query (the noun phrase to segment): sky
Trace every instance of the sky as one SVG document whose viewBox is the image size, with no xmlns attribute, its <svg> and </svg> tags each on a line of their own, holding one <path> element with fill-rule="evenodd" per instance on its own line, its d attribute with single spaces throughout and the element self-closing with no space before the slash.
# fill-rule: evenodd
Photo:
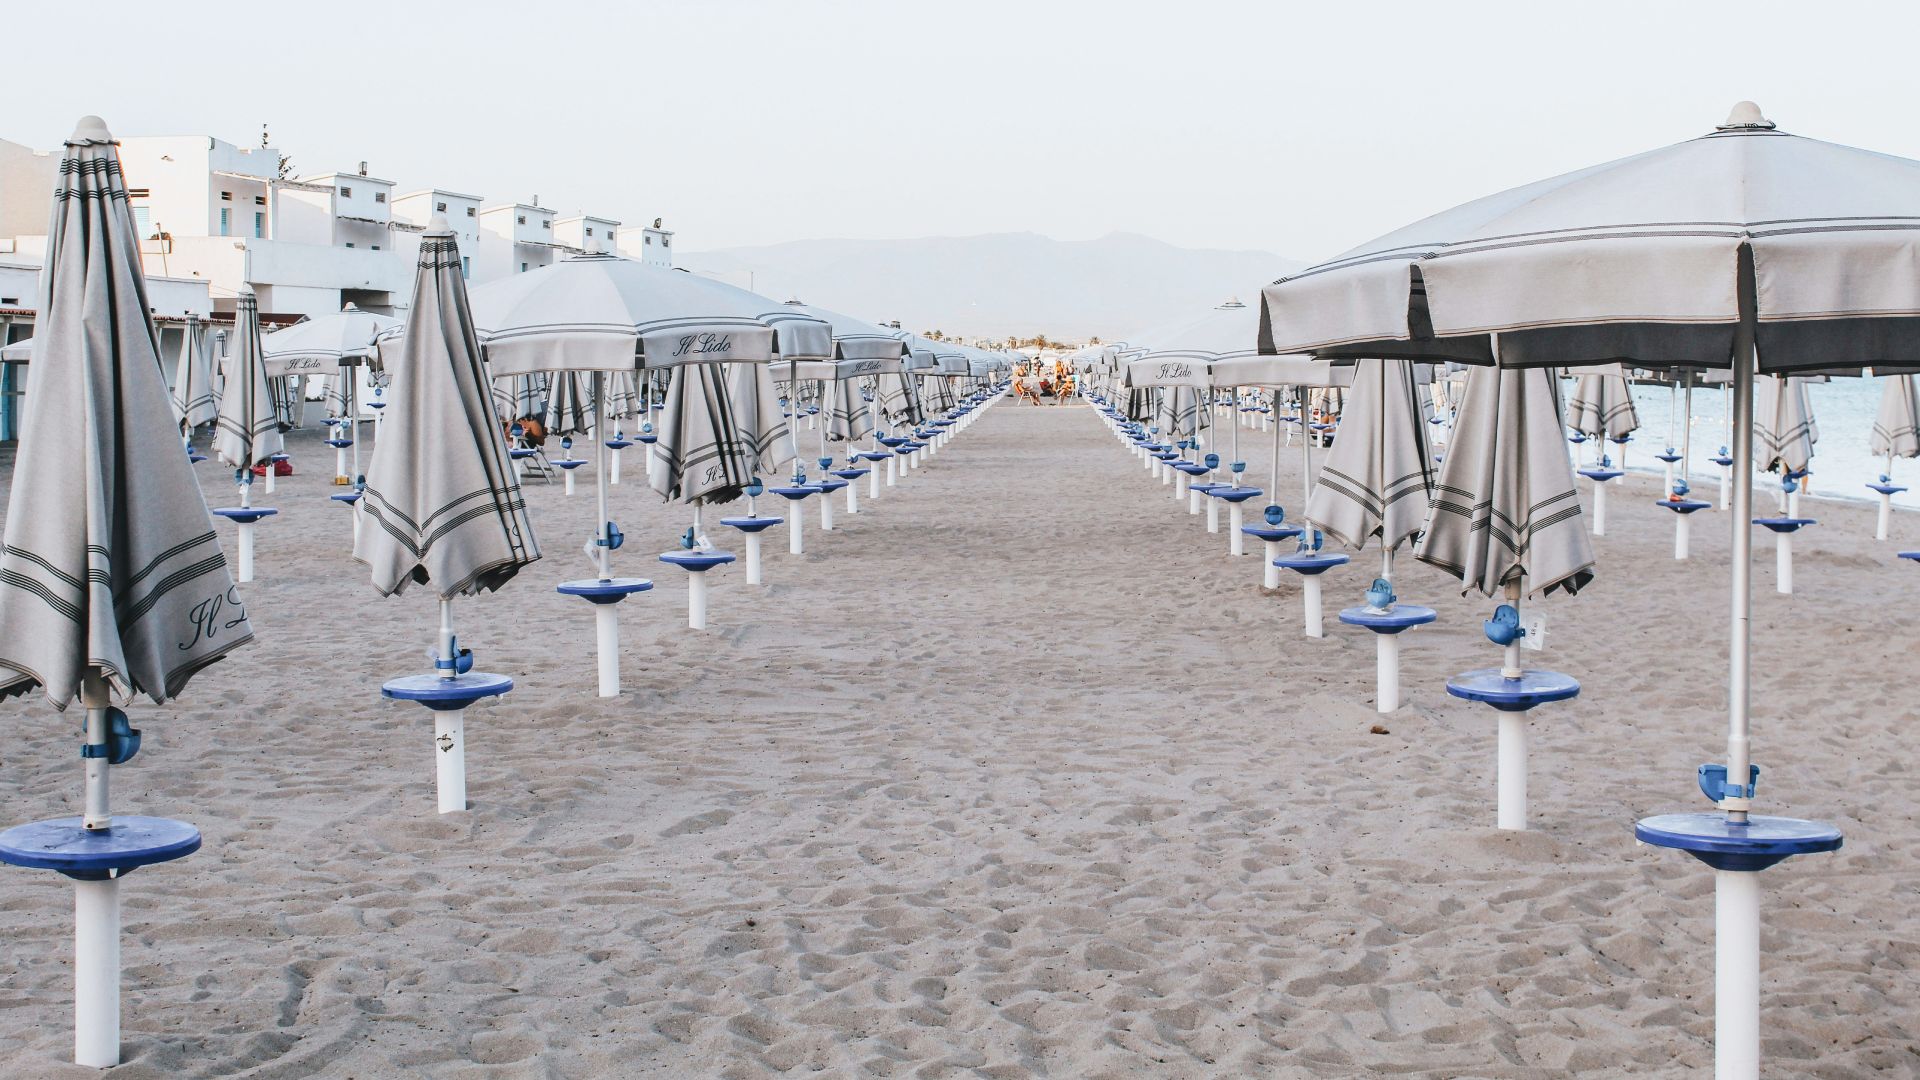
<svg viewBox="0 0 1920 1080">
<path fill-rule="evenodd" d="M 362 159 L 403 191 L 432 186 L 640 223 L 662 216 L 684 249 L 700 250 L 822 237 L 889 238 L 1029 231 L 1072 241 L 1131 231 L 1187 247 L 1265 250 L 1312 262 L 1475 196 L 1709 132 L 1739 99 L 1754 99 L 1783 130 L 1920 159 L 1920 4 L 1742 2 L 1480 3 L 995 0 L 685 0 L 613 4 L 437 2 L 303 4 L 8 0 L 0 138 L 53 149 L 83 113 L 101 114 L 117 134 L 207 134 L 255 145 L 263 122 L 301 172 L 352 171 Z"/>
</svg>

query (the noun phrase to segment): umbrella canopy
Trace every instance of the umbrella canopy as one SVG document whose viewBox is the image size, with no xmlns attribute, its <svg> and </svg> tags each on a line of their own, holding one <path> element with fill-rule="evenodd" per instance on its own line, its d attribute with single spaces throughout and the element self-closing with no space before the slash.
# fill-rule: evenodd
<svg viewBox="0 0 1920 1080">
<path fill-rule="evenodd" d="M 261 346 L 268 377 L 331 373 L 343 365 L 378 360 L 377 341 L 385 334 L 397 331 L 403 326 L 401 320 L 361 310 L 349 302 L 340 312 L 306 320 L 262 337 Z"/>
<path fill-rule="evenodd" d="M 1881 404 L 1870 436 L 1870 452 L 1876 456 L 1905 457 L 1920 457 L 1920 387 L 1912 375 L 1901 374 L 1884 378 Z"/>
<path fill-rule="evenodd" d="M 1814 420 L 1806 378 L 1761 377 L 1756 384 L 1754 421 L 1755 465 L 1762 471 L 1803 472 L 1808 469 L 1819 434 Z"/>
<path fill-rule="evenodd" d="M 489 394 L 488 374 L 469 310 L 456 237 L 437 214 L 422 237 L 410 316 L 398 354 L 392 359 L 392 396 L 368 471 L 364 497 L 355 505 L 364 526 L 357 530 L 354 556 L 371 567 L 373 585 L 385 596 L 403 591 L 409 583 L 429 584 L 442 599 L 499 588 L 540 554 Z"/>
<path fill-rule="evenodd" d="M 256 297 L 251 289 L 242 287 L 237 298 L 235 327 L 230 340 L 226 378 L 219 404 L 214 448 L 221 461 L 237 469 L 248 469 L 283 449 L 277 397 L 270 387 L 263 358 Z"/>
<path fill-rule="evenodd" d="M 213 384 L 213 370 L 211 340 L 205 323 L 196 316 L 189 315 L 175 372 L 175 381 L 171 397 L 176 417 L 182 430 L 186 431 L 214 421 L 219 415 Z"/>
<path fill-rule="evenodd" d="M 1400 360 L 1358 362 L 1334 445 L 1326 456 L 1305 513 L 1309 521 L 1345 545 L 1360 550 L 1370 536 L 1380 535 L 1383 549 L 1390 552 L 1425 528 L 1434 487 L 1433 466 L 1428 444 L 1422 388 L 1416 382 L 1412 362 Z"/>
<path fill-rule="evenodd" d="M 88 116 L 68 142 L 60 166 L 39 293 L 33 384 L 25 403 L 0 560 L 0 698 L 40 688 L 59 710 L 80 694 L 84 677 L 96 671 L 122 701 L 143 693 L 158 702 L 177 696 L 193 674 L 253 637 L 190 465 L 178 448 L 178 431 L 161 368 L 135 232 L 115 144 L 100 119 Z"/>
<path fill-rule="evenodd" d="M 1622 366 L 1606 365 L 1605 370 L 1584 370 L 1577 372 L 1574 392 L 1567 400 L 1567 423 L 1575 430 L 1592 437 L 1619 439 L 1638 429 L 1639 422 L 1632 395 Z"/>
<path fill-rule="evenodd" d="M 491 392 L 497 414 L 504 423 L 525 418 L 544 418 L 552 374 L 543 372 L 491 379 Z"/>
<path fill-rule="evenodd" d="M 831 329 L 818 320 L 785 310 L 772 300 L 709 278 L 606 254 L 585 254 L 482 285 L 472 292 L 472 311 L 495 376 L 539 371 L 632 371 L 638 366 L 656 368 L 685 363 L 770 360 L 775 356 L 818 360 L 832 355 Z"/>
<path fill-rule="evenodd" d="M 759 470 L 760 456 L 748 439 L 760 432 L 745 432 L 734 410 L 734 399 L 727 390 L 728 366 L 718 363 L 693 363 L 673 366 L 649 469 L 649 486 L 668 500 L 694 504 L 716 504 L 734 501 Z M 779 409 L 765 366 L 753 365 L 768 382 L 764 390 L 757 390 L 756 415 L 763 417 L 768 403 Z M 781 438 L 782 432 L 772 437 L 767 452 L 776 454 L 778 445 L 791 442 Z"/>
<path fill-rule="evenodd" d="M 1786 134 L 1743 101 L 1720 128 L 1698 138 L 1492 195 L 1424 219 L 1266 287 L 1260 351 L 1440 358 L 1509 366 L 1550 366 L 1626 360 L 1645 367 L 1729 368 L 1737 330 L 1752 330 L 1762 372 L 1920 362 L 1920 236 L 1920 162 Z"/>
<path fill-rule="evenodd" d="M 1564 436 L 1555 379 L 1543 368 L 1518 371 L 1476 369 L 1468 375 L 1454 435 L 1435 487 L 1431 513 L 1415 557 L 1459 577 L 1467 588 L 1492 596 L 1509 582 L 1524 579 L 1529 592 L 1577 591 L 1593 578 L 1594 555 L 1584 523 L 1571 460 Z M 1344 429 L 1335 447 L 1347 439 Z"/>
<path fill-rule="evenodd" d="M 636 372 L 618 372 L 608 376 L 607 416 L 613 420 L 631 420 L 639 414 L 643 404 L 640 386 L 640 375 Z"/>
</svg>

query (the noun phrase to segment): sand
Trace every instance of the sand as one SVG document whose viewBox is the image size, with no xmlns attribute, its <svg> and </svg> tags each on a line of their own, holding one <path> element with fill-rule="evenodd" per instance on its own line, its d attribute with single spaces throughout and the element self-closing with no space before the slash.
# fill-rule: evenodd
<svg viewBox="0 0 1920 1080">
<path fill-rule="evenodd" d="M 501 705 L 469 712 L 470 812 L 435 814 L 427 711 L 380 701 L 381 680 L 422 668 L 435 617 L 429 594 L 379 600 L 354 562 L 317 430 L 292 439 L 301 474 L 282 483 L 246 598 L 259 643 L 195 679 L 182 702 L 131 710 L 147 744 L 115 777 L 116 809 L 191 819 L 207 836 L 201 853 L 127 881 L 123 1077 L 1043 1077 L 1670 1076 L 1711 1067 L 1712 875 L 1682 854 L 1635 847 L 1631 823 L 1647 813 L 1704 808 L 1692 771 L 1723 754 L 1728 518 L 1700 515 L 1691 563 L 1676 563 L 1653 479 L 1621 482 L 1592 591 L 1547 602 L 1548 650 L 1528 659 L 1578 676 L 1583 696 L 1533 714 L 1533 830 L 1493 829 L 1494 714 L 1443 694 L 1446 676 L 1498 660 L 1479 627 L 1493 605 L 1408 562 L 1398 592 L 1441 613 L 1404 639 L 1405 708 L 1385 719 L 1373 712 L 1374 642 L 1349 627 L 1303 639 L 1296 584 L 1262 595 L 1256 556 L 1231 559 L 1083 408 L 1000 404 L 908 481 L 793 559 L 773 533 L 764 589 L 718 571 L 708 633 L 686 631 L 681 575 L 653 562 L 685 520 L 633 484 L 616 489 L 615 516 L 631 538 L 616 564 L 660 583 L 624 607 L 625 696 L 593 697 L 591 618 L 551 586 L 583 573 L 592 499 L 534 483 L 529 498 L 547 557 L 499 594 L 458 604 L 462 641 L 519 685 Z M 1848 836 L 1842 853 L 1794 859 L 1765 874 L 1764 1051 L 1769 1076 L 1850 1077 L 1920 1073 L 1920 826 L 1913 811 L 1918 568 L 1890 556 L 1920 543 L 1920 514 L 1897 517 L 1895 543 L 1873 543 L 1871 506 L 1814 501 L 1792 598 L 1774 594 L 1771 541 L 1756 543 L 1756 745 L 1762 810 L 1834 821 Z M 71 892 L 55 874 L 5 868 L 0 890 L 0 1075 L 86 1078 L 70 1060 Z M 74 724 L 39 703 L 5 705 L 0 822 L 74 812 L 80 787 Z M 1328 578 L 1329 611 L 1360 596 L 1372 554 Z M 1296 457 L 1287 455 L 1278 490 L 1297 509 Z M 1266 484 L 1259 435 L 1242 449 Z"/>
</svg>

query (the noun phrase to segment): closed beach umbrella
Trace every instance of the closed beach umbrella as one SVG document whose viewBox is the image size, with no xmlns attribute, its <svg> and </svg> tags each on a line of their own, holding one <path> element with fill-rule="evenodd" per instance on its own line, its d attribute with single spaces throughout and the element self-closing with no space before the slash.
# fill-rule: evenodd
<svg viewBox="0 0 1920 1080">
<path fill-rule="evenodd" d="M 734 403 L 727 391 L 728 365 L 717 363 L 680 364 L 673 368 L 649 469 L 649 482 L 653 489 L 668 500 L 698 505 L 728 503 L 739 497 L 759 468 L 759 456 L 749 444 L 734 413 Z M 758 395 L 762 403 L 774 395 Z"/>
<path fill-rule="evenodd" d="M 547 398 L 543 422 L 546 434 L 551 437 L 585 435 L 594 425 L 594 401 L 586 376 L 579 372 L 562 372 L 552 375 L 551 391 Z"/>
<path fill-rule="evenodd" d="M 171 400 L 182 432 L 190 435 L 195 428 L 215 420 L 218 412 L 214 390 L 211 340 L 206 324 L 196 316 L 189 315 L 175 371 L 175 379 Z"/>
<path fill-rule="evenodd" d="M 1814 418 L 1806 379 L 1791 377 L 1762 377 L 1756 382 L 1753 429 L 1755 466 L 1764 472 L 1804 473 L 1809 467 L 1819 435 Z"/>
<path fill-rule="evenodd" d="M 1384 552 L 1390 553 L 1425 527 L 1434 483 L 1433 467 L 1426 434 L 1425 405 L 1410 362 L 1393 360 L 1357 363 L 1336 441 L 1326 456 L 1305 513 L 1309 521 L 1345 545 L 1359 550 L 1371 536 L 1380 536 Z"/>
<path fill-rule="evenodd" d="M 608 377 L 607 417 L 612 420 L 633 420 L 642 409 L 642 397 L 640 391 L 640 380 L 638 372 L 618 372 Z"/>
<path fill-rule="evenodd" d="M 790 422 L 782 410 L 772 375 L 783 364 L 776 363 L 742 363 L 726 365 L 729 411 L 736 428 L 737 439 L 746 457 L 749 476 L 757 475 L 763 478 L 778 476 L 785 465 L 795 460 L 796 447 Z"/>
<path fill-rule="evenodd" d="M 1567 425 L 1575 430 L 1597 439 L 1621 439 L 1638 429 L 1639 421 L 1630 389 L 1621 365 L 1609 365 L 1610 370 L 1577 372 L 1574 391 L 1567 400 Z"/>
<path fill-rule="evenodd" d="M 132 217 L 113 139 L 99 118 L 87 117 L 68 141 L 60 166 L 39 289 L 31 391 L 25 401 L 0 558 L 0 698 L 40 691 L 57 710 L 80 698 L 86 708 L 84 817 L 36 824 L 36 846 L 66 850 L 80 860 L 98 858 L 90 844 L 152 850 L 158 862 L 197 850 L 199 834 L 184 822 L 110 815 L 108 769 L 115 736 L 109 706 L 144 694 L 159 703 L 177 697 L 194 674 L 252 639 L 252 631 L 185 454 L 162 370 Z M 119 1062 L 119 878 L 112 873 L 141 863 L 116 864 L 107 861 L 78 862 L 94 879 L 76 881 L 76 1062 L 104 1068 Z M 164 835 L 173 838 L 169 853 L 159 854 L 153 843 Z"/>
<path fill-rule="evenodd" d="M 492 379 L 491 388 L 497 414 L 504 423 L 527 418 L 544 419 L 549 384 L 552 377 L 550 373 L 538 372 Z"/>
<path fill-rule="evenodd" d="M 1465 587 L 1493 597 L 1508 583 L 1524 583 L 1527 592 L 1577 591 L 1593 578 L 1594 554 L 1585 528 L 1552 377 L 1548 370 L 1475 369 L 1468 375 L 1455 434 L 1436 482 L 1431 513 L 1416 557 L 1461 579 Z M 1347 439 L 1344 430 L 1335 447 Z"/>
<path fill-rule="evenodd" d="M 270 387 L 261 342 L 256 295 L 244 286 L 237 297 L 235 327 L 230 339 L 226 380 L 220 400 L 214 447 L 219 459 L 242 473 L 284 449 L 276 398 Z"/>
<path fill-rule="evenodd" d="M 1896 457 L 1920 457 L 1920 386 L 1913 375 L 1902 374 L 1884 377 L 1882 399 L 1870 437 L 1869 448 L 1872 454 L 1890 459 Z"/>
<path fill-rule="evenodd" d="M 365 495 L 357 505 L 365 526 L 359 530 L 353 555 L 371 567 L 373 585 L 383 596 L 399 593 L 412 583 L 427 584 L 443 599 L 497 589 L 540 555 L 490 398 L 486 368 L 468 309 L 456 239 L 444 220 L 436 219 L 422 239 L 410 318 L 397 356 L 391 353 L 392 398 L 368 469 Z"/>
</svg>

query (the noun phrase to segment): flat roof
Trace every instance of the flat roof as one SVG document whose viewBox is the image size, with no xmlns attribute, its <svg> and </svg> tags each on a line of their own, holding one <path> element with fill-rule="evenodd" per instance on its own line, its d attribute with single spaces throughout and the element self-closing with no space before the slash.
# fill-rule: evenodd
<svg viewBox="0 0 1920 1080">
<path fill-rule="evenodd" d="M 391 187 L 396 182 L 358 173 L 346 173 L 332 172 L 296 178 L 302 182 L 316 182 L 329 180 L 346 179 L 368 183 L 385 185 Z"/>
<path fill-rule="evenodd" d="M 444 189 L 431 188 L 415 190 L 395 196 L 394 199 L 404 199 L 422 195 L 440 195 L 477 202 L 481 201 L 481 196 L 465 194 Z"/>
</svg>

